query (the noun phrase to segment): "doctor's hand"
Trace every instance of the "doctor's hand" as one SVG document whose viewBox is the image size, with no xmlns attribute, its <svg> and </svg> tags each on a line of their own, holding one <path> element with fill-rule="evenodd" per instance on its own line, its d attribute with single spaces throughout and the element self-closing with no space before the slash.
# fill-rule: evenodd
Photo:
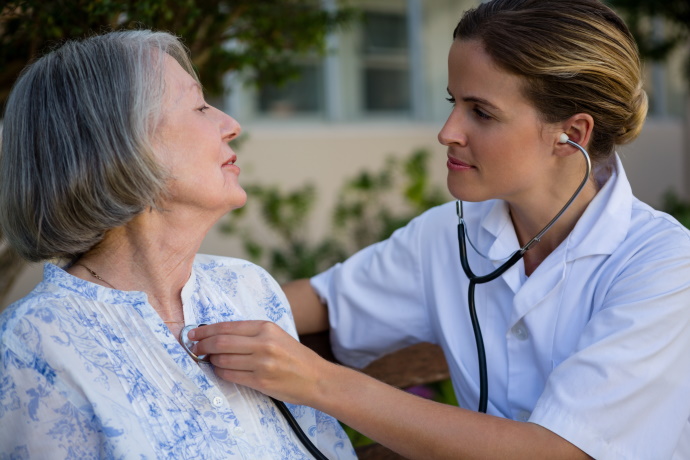
<svg viewBox="0 0 690 460">
<path fill-rule="evenodd" d="M 197 355 L 210 355 L 210 361 L 215 367 L 214 371 L 221 379 L 252 388 L 275 398 L 295 404 L 309 405 L 311 400 L 320 392 L 319 384 L 321 376 L 329 375 L 329 367 L 336 365 L 327 361 L 292 337 L 275 323 L 264 321 L 253 320 L 215 323 L 199 327 L 189 332 L 189 340 L 198 341 L 193 348 Z"/>
</svg>

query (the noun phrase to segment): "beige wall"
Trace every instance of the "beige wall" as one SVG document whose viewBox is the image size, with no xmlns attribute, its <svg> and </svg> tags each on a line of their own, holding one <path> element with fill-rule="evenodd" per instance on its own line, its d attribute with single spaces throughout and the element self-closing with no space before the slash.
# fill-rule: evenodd
<svg viewBox="0 0 690 460">
<path fill-rule="evenodd" d="M 337 191 L 345 178 L 350 178 L 362 169 L 378 170 L 383 164 L 385 157 L 390 154 L 405 156 L 418 148 L 428 148 L 432 153 L 431 176 L 444 187 L 446 170 L 444 148 L 437 143 L 436 136 L 439 125 L 409 122 L 395 123 L 342 124 L 332 125 L 296 125 L 246 124 L 243 129 L 250 134 L 238 153 L 238 165 L 242 168 L 241 183 L 278 184 L 284 189 L 290 189 L 311 181 L 317 185 L 319 195 L 315 219 L 308 230 L 310 235 L 317 237 L 326 231 L 329 220 L 329 210 L 335 201 Z M 684 138 L 682 122 L 677 120 L 650 120 L 639 139 L 633 144 L 621 149 L 621 155 L 636 196 L 657 206 L 663 193 L 668 189 L 683 190 L 685 165 L 683 160 Z M 200 251 L 207 253 L 237 256 L 243 255 L 236 242 L 217 232 L 211 232 Z M 35 265 L 24 271 L 7 300 L 12 301 L 24 295 L 40 280 L 41 266 Z"/>
</svg>

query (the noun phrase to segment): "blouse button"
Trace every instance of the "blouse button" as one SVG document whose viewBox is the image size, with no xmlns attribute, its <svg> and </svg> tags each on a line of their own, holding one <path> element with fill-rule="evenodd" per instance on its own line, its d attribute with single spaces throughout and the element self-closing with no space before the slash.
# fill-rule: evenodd
<svg viewBox="0 0 690 460">
<path fill-rule="evenodd" d="M 514 336 L 519 340 L 523 341 L 528 339 L 529 335 L 527 329 L 522 321 L 520 321 L 511 328 L 511 331 Z"/>
<path fill-rule="evenodd" d="M 212 403 L 215 407 L 221 407 L 223 403 L 222 398 L 218 396 L 217 396 L 213 398 Z"/>
</svg>

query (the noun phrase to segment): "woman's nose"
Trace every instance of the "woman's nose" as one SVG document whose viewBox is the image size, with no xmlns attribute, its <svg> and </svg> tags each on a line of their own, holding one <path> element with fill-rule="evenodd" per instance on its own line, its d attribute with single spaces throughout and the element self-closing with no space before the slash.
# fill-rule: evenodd
<svg viewBox="0 0 690 460">
<path fill-rule="evenodd" d="M 438 140 L 440 144 L 447 146 L 454 144 L 458 144 L 464 147 L 467 143 L 467 137 L 464 131 L 463 126 L 462 117 L 457 110 L 453 110 L 448 117 L 444 125 L 438 134 Z"/>
<path fill-rule="evenodd" d="M 241 132 L 241 127 L 238 121 L 223 112 L 219 112 L 222 114 L 222 122 L 221 126 L 223 139 L 228 142 L 238 137 Z"/>
</svg>

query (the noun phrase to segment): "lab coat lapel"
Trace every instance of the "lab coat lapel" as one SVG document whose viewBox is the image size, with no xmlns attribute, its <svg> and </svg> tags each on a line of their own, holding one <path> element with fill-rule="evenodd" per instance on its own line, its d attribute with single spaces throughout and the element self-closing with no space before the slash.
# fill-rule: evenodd
<svg viewBox="0 0 690 460">
<path fill-rule="evenodd" d="M 563 281 L 565 277 L 567 246 L 567 239 L 563 243 L 542 262 L 516 293 L 513 303 L 513 308 L 509 328 L 511 327 L 529 312 L 538 306 L 546 299 L 550 297 Z"/>
<path fill-rule="evenodd" d="M 568 262 L 587 256 L 601 254 L 612 254 L 615 250 L 625 239 L 631 221 L 633 197 L 631 188 L 619 157 L 615 155 L 615 169 L 609 179 L 602 187 L 588 207 L 569 236 L 570 246 L 567 256 Z"/>
<path fill-rule="evenodd" d="M 493 269 L 497 268 L 507 260 L 520 246 L 508 210 L 507 204 L 503 201 L 497 200 L 491 209 L 482 220 L 481 227 L 484 231 L 479 236 L 479 246 L 492 261 Z M 519 261 L 515 265 L 502 275 L 501 279 L 507 284 L 514 293 L 520 289 L 522 283 L 521 274 L 523 262 Z"/>
</svg>

